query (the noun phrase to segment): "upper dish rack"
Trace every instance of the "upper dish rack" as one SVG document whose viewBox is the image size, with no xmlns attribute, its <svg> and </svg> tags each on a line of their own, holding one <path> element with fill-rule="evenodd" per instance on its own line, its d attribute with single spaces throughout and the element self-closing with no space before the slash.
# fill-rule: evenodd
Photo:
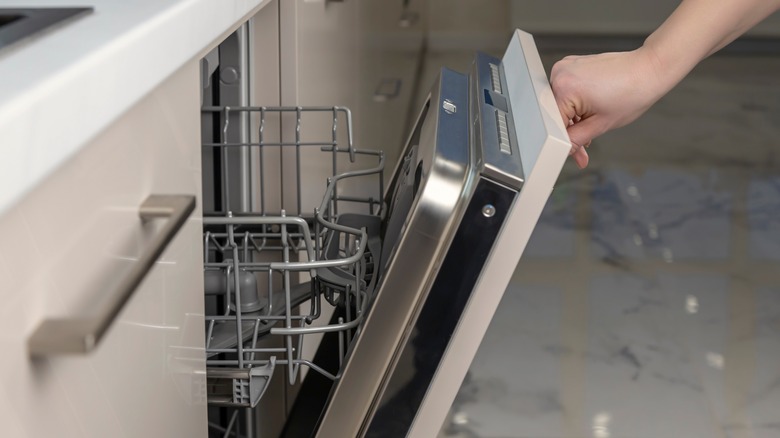
<svg viewBox="0 0 780 438">
<path fill-rule="evenodd" d="M 218 148 L 223 158 L 219 180 L 225 205 L 229 205 L 232 166 L 227 165 L 230 151 L 239 147 L 255 165 L 252 201 L 257 207 L 252 211 L 233 212 L 229 207 L 213 214 L 204 213 L 204 281 L 206 300 L 207 395 L 209 404 L 238 407 L 255 407 L 277 367 L 284 366 L 288 383 L 293 384 L 300 378 L 302 366 L 335 380 L 338 369 L 326 369 L 304 356 L 304 340 L 316 334 L 337 333 L 339 360 L 343 358 L 368 308 L 377 278 L 377 261 L 381 251 L 380 218 L 382 211 L 384 156 L 382 152 L 356 149 L 352 143 L 351 115 L 348 109 L 340 107 L 220 107 L 203 107 L 203 112 L 218 118 L 221 130 L 220 142 L 203 142 L 203 148 Z M 257 133 L 242 141 L 228 141 L 228 129 L 235 115 L 250 119 L 259 126 Z M 269 141 L 268 127 L 284 120 L 294 122 L 294 141 Z M 322 182 L 310 181 L 309 163 L 320 164 L 330 161 L 329 177 Z M 322 126 L 323 119 L 332 126 L 327 138 L 313 138 L 306 126 Z M 286 193 L 297 195 L 292 214 L 285 209 Z M 318 202 L 308 206 L 305 195 L 314 192 L 323 193 Z M 278 160 L 277 173 L 270 177 L 269 162 Z M 295 170 L 295 178 L 282 174 L 291 163 Z M 338 136 L 346 130 L 346 143 Z M 280 207 L 275 212 L 270 204 Z"/>
</svg>

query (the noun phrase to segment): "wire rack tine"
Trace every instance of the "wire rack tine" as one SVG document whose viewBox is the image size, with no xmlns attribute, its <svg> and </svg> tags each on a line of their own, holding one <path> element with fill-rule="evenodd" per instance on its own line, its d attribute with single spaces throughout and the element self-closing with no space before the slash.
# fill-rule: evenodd
<svg viewBox="0 0 780 438">
<path fill-rule="evenodd" d="M 384 153 L 356 149 L 353 144 L 351 112 L 347 108 L 335 107 L 205 107 L 203 111 L 219 115 L 222 123 L 218 142 L 203 142 L 204 148 L 221 148 L 222 188 L 223 204 L 216 216 L 204 216 L 203 253 L 205 270 L 222 272 L 220 289 L 209 293 L 215 303 L 207 306 L 206 335 L 207 364 L 214 372 L 207 376 L 210 389 L 228 391 L 217 404 L 232 406 L 253 406 L 277 365 L 286 368 L 287 383 L 295 384 L 303 366 L 332 380 L 337 376 L 303 356 L 304 338 L 317 333 L 337 333 L 340 362 L 357 330 L 368 301 L 365 280 L 369 255 L 367 229 L 344 226 L 338 222 L 343 205 L 366 205 L 369 214 L 382 211 Z M 228 150 L 237 146 L 258 148 L 256 155 L 260 173 L 254 180 L 260 189 L 251 204 L 260 211 L 234 214 L 230 200 Z M 271 213 L 268 195 L 273 183 L 264 171 L 268 157 L 265 153 L 267 147 L 278 147 L 281 160 L 284 148 L 295 147 L 295 189 L 297 199 L 294 213 L 285 211 L 284 184 L 280 184 L 279 213 Z M 304 205 L 304 154 L 330 154 L 331 174 L 322 190 L 320 205 Z M 230 116 L 255 112 L 259 114 L 257 135 L 256 142 L 229 142 Z M 290 113 L 296 117 L 295 141 L 268 141 L 269 115 Z M 324 113 L 333 118 L 329 138 L 315 138 L 304 132 L 307 125 L 303 120 L 308 113 Z M 367 181 L 359 178 L 376 178 L 379 195 L 356 195 L 349 191 L 348 181 Z M 322 298 L 344 307 L 344 315 L 334 323 L 312 324 L 324 316 Z M 373 168 L 355 170 L 352 165 L 358 157 L 373 158 L 378 162 Z M 267 344 L 262 341 L 265 335 L 283 339 L 281 344 Z M 346 131 L 346 147 L 338 145 L 342 140 Z M 346 171 L 339 174 L 339 166 L 343 161 Z M 284 180 L 283 169 L 279 169 L 279 182 Z M 308 300 L 308 314 L 302 305 Z"/>
</svg>

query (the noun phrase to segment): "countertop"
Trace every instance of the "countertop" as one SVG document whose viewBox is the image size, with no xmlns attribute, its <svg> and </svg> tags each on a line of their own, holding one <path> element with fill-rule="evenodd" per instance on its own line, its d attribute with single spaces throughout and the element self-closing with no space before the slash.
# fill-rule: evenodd
<svg viewBox="0 0 780 438">
<path fill-rule="evenodd" d="M 0 216 L 112 122 L 179 68 L 199 54 L 228 30 L 255 12 L 270 0 L 93 0 L 75 3 L 71 0 L 25 0 L 23 4 L 0 0 L 0 7 L 59 7 L 92 6 L 95 10 L 91 14 L 79 17 L 0 51 L 0 201 Z"/>
</svg>

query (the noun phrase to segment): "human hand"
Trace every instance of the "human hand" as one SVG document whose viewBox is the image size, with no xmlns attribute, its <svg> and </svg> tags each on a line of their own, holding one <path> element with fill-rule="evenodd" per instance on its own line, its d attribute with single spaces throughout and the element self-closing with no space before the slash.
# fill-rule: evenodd
<svg viewBox="0 0 780 438">
<path fill-rule="evenodd" d="M 581 56 L 569 56 L 559 61 L 553 66 L 550 80 L 553 92 L 572 144 L 571 154 L 579 167 L 583 168 L 587 166 L 589 159 L 586 149 L 593 139 L 610 130 L 626 125 L 639 117 L 671 87 L 663 81 L 659 71 L 659 66 L 650 49 L 641 48 L 633 51 Z"/>
</svg>

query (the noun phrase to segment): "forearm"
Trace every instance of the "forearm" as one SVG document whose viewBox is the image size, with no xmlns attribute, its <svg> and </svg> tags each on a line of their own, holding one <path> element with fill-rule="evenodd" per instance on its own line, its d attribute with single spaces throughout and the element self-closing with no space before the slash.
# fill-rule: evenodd
<svg viewBox="0 0 780 438">
<path fill-rule="evenodd" d="M 683 0 L 674 13 L 646 40 L 642 49 L 648 52 L 653 59 L 658 75 L 663 78 L 664 92 L 671 88 L 693 69 L 698 62 L 725 46 L 746 31 L 780 8 L 780 0 Z"/>
<path fill-rule="evenodd" d="M 610 130 L 624 126 L 640 116 L 693 69 L 696 64 L 724 46 L 780 8 L 780 0 L 682 0 L 675 12 L 637 50 L 582 56 L 569 56 L 553 65 L 550 81 L 560 111 L 572 144 L 571 152 L 579 167 L 584 168 L 589 160 L 586 148 L 592 140 Z"/>
</svg>

